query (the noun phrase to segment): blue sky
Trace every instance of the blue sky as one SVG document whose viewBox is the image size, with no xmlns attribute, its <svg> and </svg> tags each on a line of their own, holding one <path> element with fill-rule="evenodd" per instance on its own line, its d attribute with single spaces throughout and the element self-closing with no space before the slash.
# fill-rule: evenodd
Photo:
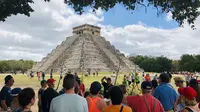
<svg viewBox="0 0 200 112">
<path fill-rule="evenodd" d="M 177 28 L 178 26 L 178 24 L 174 21 L 166 21 L 166 15 L 168 14 L 162 14 L 162 15 L 158 17 L 157 14 L 157 10 L 155 8 L 151 7 L 148 8 L 147 12 L 145 12 L 145 8 L 141 6 L 139 7 L 134 11 L 132 11 L 133 13 L 131 14 L 131 11 L 128 11 L 123 7 L 124 6 L 119 4 L 112 9 L 107 12 L 104 12 L 104 19 L 103 24 L 108 25 L 112 25 L 117 27 L 121 27 L 132 24 L 138 24 L 140 22 L 148 26 L 162 28 L 162 29 L 166 29 Z"/>
</svg>

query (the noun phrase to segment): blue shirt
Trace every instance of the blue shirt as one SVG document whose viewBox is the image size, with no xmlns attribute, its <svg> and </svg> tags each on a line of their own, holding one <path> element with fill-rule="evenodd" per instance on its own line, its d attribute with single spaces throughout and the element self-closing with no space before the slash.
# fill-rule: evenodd
<svg viewBox="0 0 200 112">
<path fill-rule="evenodd" d="M 1 102 L 3 100 L 5 100 L 7 106 L 10 107 L 12 100 L 11 92 L 11 88 L 4 86 L 1 90 L 0 94 L 0 98 Z"/>
<path fill-rule="evenodd" d="M 174 106 L 174 104 L 176 100 L 178 97 L 177 93 L 176 92 L 173 88 L 172 86 L 167 83 L 163 83 L 161 84 L 157 87 L 155 88 L 153 96 L 159 100 L 163 106 L 165 111 L 170 110 L 172 110 Z"/>
</svg>

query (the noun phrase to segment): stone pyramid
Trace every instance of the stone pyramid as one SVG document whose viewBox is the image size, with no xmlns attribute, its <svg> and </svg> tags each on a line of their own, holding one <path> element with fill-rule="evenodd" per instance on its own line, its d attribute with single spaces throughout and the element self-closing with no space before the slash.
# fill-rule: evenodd
<svg viewBox="0 0 200 112">
<path fill-rule="evenodd" d="M 130 61 L 118 50 L 112 45 L 111 46 L 110 42 L 105 40 L 105 38 L 100 36 L 100 32 L 101 28 L 99 27 L 86 24 L 84 24 L 84 25 L 76 27 L 73 28 L 73 36 L 67 37 L 65 41 L 64 41 L 53 50 L 45 57 L 39 62 L 35 65 L 33 66 L 32 71 L 43 71 L 47 73 L 49 73 L 52 68 L 54 72 L 60 72 L 61 70 L 64 72 L 70 71 L 73 72 L 87 72 L 85 71 L 94 72 L 100 71 L 105 72 L 111 72 L 119 70 L 122 72 L 131 72 L 140 71 L 141 69 L 136 65 Z"/>
</svg>

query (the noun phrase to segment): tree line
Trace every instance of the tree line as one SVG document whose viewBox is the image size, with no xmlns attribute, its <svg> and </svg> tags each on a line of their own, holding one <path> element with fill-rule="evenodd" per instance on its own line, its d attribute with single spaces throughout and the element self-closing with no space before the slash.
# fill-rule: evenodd
<svg viewBox="0 0 200 112">
<path fill-rule="evenodd" d="M 0 73 L 18 73 L 16 72 L 24 73 L 29 69 L 31 69 L 35 63 L 34 61 L 30 60 L 24 60 L 20 59 L 22 60 L 0 60 Z"/>
<path fill-rule="evenodd" d="M 130 60 L 136 64 L 141 68 L 145 70 L 143 71 L 150 72 L 165 72 L 163 71 L 176 72 L 184 71 L 193 72 L 200 72 L 200 54 L 194 55 L 187 54 L 183 54 L 180 58 L 179 60 L 172 60 L 166 57 L 162 56 L 157 57 L 147 56 L 143 56 L 139 55 L 137 56 L 133 56 L 129 57 Z"/>
</svg>

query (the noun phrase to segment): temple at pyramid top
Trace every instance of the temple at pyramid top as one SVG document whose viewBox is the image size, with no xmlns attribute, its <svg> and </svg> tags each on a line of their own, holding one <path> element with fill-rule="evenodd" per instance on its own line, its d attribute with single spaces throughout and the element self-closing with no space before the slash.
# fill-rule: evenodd
<svg viewBox="0 0 200 112">
<path fill-rule="evenodd" d="M 54 72 L 60 72 L 61 70 L 64 72 L 68 71 L 75 72 L 113 72 L 119 70 L 125 72 L 130 72 L 141 71 L 141 70 L 138 66 L 133 63 L 122 53 L 117 49 L 108 41 L 104 38 L 105 37 L 100 36 L 100 32 L 101 28 L 99 27 L 87 24 L 83 24 L 85 25 L 78 26 L 73 28 L 73 35 L 68 37 L 59 45 L 54 49 L 45 57 L 39 62 L 35 65 L 33 66 L 32 71 L 43 71 L 47 73 L 48 73 L 53 69 Z"/>
<path fill-rule="evenodd" d="M 85 33 L 88 33 L 93 35 L 100 36 L 100 32 L 101 28 L 99 27 L 87 24 L 83 24 L 85 25 L 78 26 L 73 28 L 73 35 L 77 35 Z"/>
</svg>

